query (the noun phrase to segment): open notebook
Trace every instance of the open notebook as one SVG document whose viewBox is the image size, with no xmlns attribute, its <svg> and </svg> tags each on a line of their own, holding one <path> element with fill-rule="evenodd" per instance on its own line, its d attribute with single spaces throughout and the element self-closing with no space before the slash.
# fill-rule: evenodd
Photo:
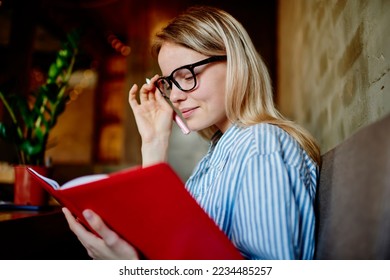
<svg viewBox="0 0 390 280">
<path fill-rule="evenodd" d="M 195 260 L 208 259 L 242 259 L 241 255 L 231 242 L 185 188 L 183 183 L 179 177 L 166 162 L 143 168 L 138 167 L 127 169 L 110 174 L 103 174 L 79 177 L 61 186 L 54 181 L 37 174 L 34 170 L 29 170 L 31 175 L 61 204 L 67 207 L 88 229 L 88 225 L 82 215 L 83 209 L 91 209 L 101 216 L 107 225 L 140 251 L 140 253 L 148 259 L 162 260 L 189 259 Z"/>
</svg>

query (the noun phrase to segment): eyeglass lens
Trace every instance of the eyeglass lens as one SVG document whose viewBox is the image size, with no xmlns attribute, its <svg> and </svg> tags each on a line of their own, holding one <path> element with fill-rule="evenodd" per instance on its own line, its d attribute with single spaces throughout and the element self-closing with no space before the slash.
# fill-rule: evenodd
<svg viewBox="0 0 390 280">
<path fill-rule="evenodd" d="M 166 77 L 162 77 L 156 81 L 156 86 L 164 96 L 169 98 L 172 88 L 172 82 L 181 90 L 186 92 L 190 91 L 195 88 L 197 83 L 196 76 L 194 72 L 194 68 L 199 66 L 213 62 L 222 60 L 226 60 L 226 56 L 214 56 L 209 58 L 208 58 L 193 64 L 188 65 L 178 68 L 172 72 L 170 76 Z"/>
<path fill-rule="evenodd" d="M 171 80 L 167 78 L 159 79 L 157 83 L 158 88 L 162 91 L 165 96 L 169 97 L 172 87 L 172 81 L 173 80 L 178 87 L 179 88 L 184 91 L 188 91 L 194 88 L 196 84 L 196 79 L 193 72 L 190 69 L 184 68 L 181 69 L 179 69 L 172 73 L 172 78 L 173 79 Z"/>
</svg>

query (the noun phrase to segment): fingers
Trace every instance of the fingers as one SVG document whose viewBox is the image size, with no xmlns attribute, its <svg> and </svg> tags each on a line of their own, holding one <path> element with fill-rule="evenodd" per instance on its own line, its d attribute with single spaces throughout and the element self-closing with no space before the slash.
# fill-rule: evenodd
<svg viewBox="0 0 390 280">
<path fill-rule="evenodd" d="M 77 233 L 81 231 L 81 229 L 85 230 L 83 226 L 79 223 L 73 215 L 67 208 L 63 207 L 62 210 L 62 211 L 64 214 L 70 228 L 77 236 Z"/>
<path fill-rule="evenodd" d="M 131 88 L 129 92 L 128 101 L 132 109 L 134 109 L 138 104 L 138 103 L 137 99 L 136 94 L 138 90 L 138 87 L 135 83 Z"/>
<path fill-rule="evenodd" d="M 114 232 L 106 226 L 102 219 L 91 210 L 84 210 L 83 214 L 85 218 L 88 222 L 91 227 L 96 231 L 105 242 L 108 246 L 114 246 L 117 242 L 119 240 L 119 236 Z"/>
<path fill-rule="evenodd" d="M 89 225 L 100 237 L 98 237 L 94 234 L 86 230 L 71 213 L 67 208 L 61 208 L 69 225 L 71 230 L 73 231 L 79 240 L 86 249 L 90 257 L 94 259 L 139 259 L 138 252 L 129 244 L 121 238 L 114 232 L 108 228 L 100 217 L 91 210 L 84 210 L 83 215 Z"/>
<path fill-rule="evenodd" d="M 94 259 L 99 259 L 103 256 L 109 256 L 109 251 L 105 248 L 106 244 L 107 246 L 115 249 L 118 245 L 120 239 L 117 234 L 109 229 L 104 223 L 99 216 L 90 210 L 84 210 L 83 215 L 86 220 L 91 227 L 100 237 L 100 238 L 94 234 L 88 231 L 76 220 L 72 214 L 67 208 L 63 208 L 62 210 L 68 222 L 70 228 L 77 237 L 81 243 L 86 249 L 88 253 L 88 255 Z"/>
<path fill-rule="evenodd" d="M 155 94 L 158 90 L 156 88 L 154 84 L 157 79 L 160 76 L 156 75 L 152 78 L 151 78 L 149 83 L 146 83 L 141 87 L 139 95 L 140 95 L 140 103 L 145 102 L 149 100 L 155 100 Z M 138 87 L 135 83 L 131 88 L 129 92 L 129 99 L 128 99 L 130 106 L 134 109 L 138 104 L 137 99 L 137 95 Z"/>
<path fill-rule="evenodd" d="M 68 223 L 70 229 L 76 236 L 80 242 L 86 249 L 90 257 L 94 258 L 91 248 L 93 248 L 92 244 L 99 242 L 99 238 L 98 238 L 93 234 L 85 229 L 83 225 L 81 225 L 68 209 L 64 207 L 62 210 Z"/>
<path fill-rule="evenodd" d="M 154 83 L 156 80 L 156 76 L 154 76 L 150 81 L 150 82 L 143 85 L 140 91 L 140 99 L 141 103 L 150 100 L 154 100 L 154 94 L 156 90 Z"/>
<path fill-rule="evenodd" d="M 83 215 L 93 230 L 101 237 L 105 244 L 95 244 L 95 246 L 89 247 L 89 253 L 96 259 L 104 259 L 108 258 L 117 259 L 138 259 L 138 254 L 136 250 L 131 245 L 126 242 L 117 234 L 108 227 L 99 216 L 91 210 L 83 210 Z"/>
<path fill-rule="evenodd" d="M 64 214 L 70 228 L 79 238 L 84 239 L 84 237 L 94 236 L 95 235 L 88 231 L 87 231 L 85 227 L 77 221 L 77 220 L 73 215 L 68 209 L 64 207 L 62 210 Z"/>
</svg>

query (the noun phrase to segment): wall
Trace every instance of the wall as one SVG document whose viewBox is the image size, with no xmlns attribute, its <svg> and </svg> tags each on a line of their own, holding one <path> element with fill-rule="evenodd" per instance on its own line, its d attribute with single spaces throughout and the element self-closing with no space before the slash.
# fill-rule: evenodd
<svg viewBox="0 0 390 280">
<path fill-rule="evenodd" d="M 54 164 L 64 164 L 68 163 L 81 164 L 89 164 L 92 159 L 93 135 L 94 123 L 94 110 L 95 88 L 97 76 L 95 71 L 90 70 L 78 70 L 73 73 L 69 82 L 70 98 L 65 110 L 58 118 L 58 122 L 53 128 L 49 136 L 48 144 L 48 148 L 46 152 L 46 157 L 50 158 Z"/>
<path fill-rule="evenodd" d="M 286 0 L 278 0 L 278 88 L 277 101 L 281 111 L 287 116 L 301 124 L 314 134 L 320 144 L 323 153 L 332 148 L 362 127 L 390 113 L 390 79 L 389 75 L 390 67 L 390 1 L 384 0 L 342 0 L 338 1 Z"/>
</svg>

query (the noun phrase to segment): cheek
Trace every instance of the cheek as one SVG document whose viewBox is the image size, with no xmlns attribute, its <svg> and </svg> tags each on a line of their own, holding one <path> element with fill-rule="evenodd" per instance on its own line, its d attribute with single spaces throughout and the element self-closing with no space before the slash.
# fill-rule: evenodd
<svg viewBox="0 0 390 280">
<path fill-rule="evenodd" d="M 216 105 L 219 107 L 225 106 L 226 93 L 225 90 L 225 84 L 223 83 L 213 83 L 212 87 L 210 87 L 210 101 L 211 101 Z"/>
<path fill-rule="evenodd" d="M 213 90 L 215 91 L 210 91 L 211 95 L 208 99 L 209 100 L 205 100 L 205 106 L 207 109 L 208 114 L 214 117 L 216 121 L 222 118 L 226 115 L 225 104 L 225 99 L 224 92 L 220 90 Z"/>
<path fill-rule="evenodd" d="M 225 100 L 226 92 L 225 94 L 226 72 L 226 67 L 219 66 L 221 67 L 216 66 L 216 70 L 215 67 L 212 72 L 205 72 L 199 81 L 198 90 L 193 94 L 193 98 L 203 102 L 210 103 L 207 105 L 214 106 L 223 107 L 225 104 Z"/>
<path fill-rule="evenodd" d="M 199 101 L 197 102 L 205 103 L 207 107 L 216 108 L 223 107 L 225 104 L 225 94 L 224 90 L 219 87 L 215 87 L 211 86 L 206 89 L 199 90 L 191 96 L 194 100 Z"/>
</svg>

